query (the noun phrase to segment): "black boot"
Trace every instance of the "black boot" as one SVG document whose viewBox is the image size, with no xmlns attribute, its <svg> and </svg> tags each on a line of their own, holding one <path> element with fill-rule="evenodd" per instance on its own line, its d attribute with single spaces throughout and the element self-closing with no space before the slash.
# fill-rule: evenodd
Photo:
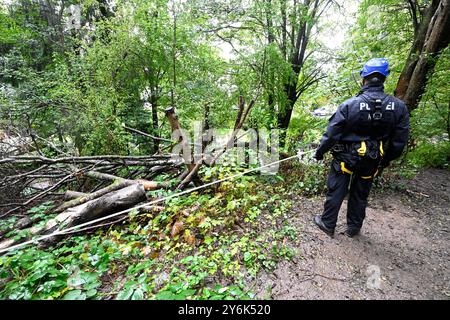
<svg viewBox="0 0 450 320">
<path fill-rule="evenodd" d="M 349 237 L 350 238 L 351 238 L 359 234 L 360 230 L 361 229 L 355 229 L 347 228 L 346 232 L 345 230 L 345 235 Z"/>
<path fill-rule="evenodd" d="M 334 229 L 328 228 L 323 222 L 321 218 L 321 216 L 315 216 L 314 219 L 314 223 L 323 231 L 328 235 L 332 237 L 334 234 Z"/>
</svg>

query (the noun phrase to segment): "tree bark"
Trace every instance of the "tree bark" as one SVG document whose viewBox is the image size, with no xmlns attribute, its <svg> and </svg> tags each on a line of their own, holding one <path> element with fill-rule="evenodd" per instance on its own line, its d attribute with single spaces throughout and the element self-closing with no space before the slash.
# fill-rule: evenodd
<svg viewBox="0 0 450 320">
<path fill-rule="evenodd" d="M 424 92 L 427 82 L 427 77 L 429 73 L 433 71 L 439 54 L 442 49 L 447 47 L 450 39 L 449 25 L 449 0 L 433 0 L 425 12 L 423 16 L 404 68 L 398 81 L 395 91 L 395 95 L 399 98 L 404 101 L 410 111 L 416 109 Z"/>
<path fill-rule="evenodd" d="M 158 112 L 157 114 L 158 102 L 158 97 L 156 96 L 152 93 L 150 101 L 151 102 L 152 114 L 152 131 L 155 136 L 159 138 L 158 131 L 159 131 Z M 156 138 L 154 141 L 153 146 L 154 152 L 158 152 L 159 148 L 159 144 Z"/>
<path fill-rule="evenodd" d="M 278 116 L 278 128 L 282 129 L 280 133 L 279 142 L 281 147 L 285 146 L 286 139 L 287 129 L 289 125 L 293 110 L 295 104 L 297 100 L 297 83 L 298 73 L 292 83 L 285 85 L 285 91 L 287 95 L 287 99 L 284 111 L 279 111 Z"/>
<path fill-rule="evenodd" d="M 88 194 L 81 192 L 69 190 L 67 190 L 64 195 L 64 199 L 65 201 L 72 200 L 77 198 L 86 196 Z"/>
<path fill-rule="evenodd" d="M 79 197 L 64 203 L 52 212 L 59 213 L 64 211 L 69 208 L 74 207 L 95 199 L 114 191 L 121 189 L 125 187 L 130 186 L 130 182 L 125 180 L 120 182 L 112 184 L 95 192 Z M 138 183 L 135 182 L 131 184 Z"/>
<path fill-rule="evenodd" d="M 170 107 L 165 110 L 166 116 L 169 121 L 171 128 L 172 134 L 176 133 L 179 137 L 177 142 L 181 144 L 182 149 L 183 153 L 183 158 L 188 168 L 191 169 L 194 167 L 192 160 L 191 150 L 187 139 L 175 113 L 175 108 Z"/>
</svg>

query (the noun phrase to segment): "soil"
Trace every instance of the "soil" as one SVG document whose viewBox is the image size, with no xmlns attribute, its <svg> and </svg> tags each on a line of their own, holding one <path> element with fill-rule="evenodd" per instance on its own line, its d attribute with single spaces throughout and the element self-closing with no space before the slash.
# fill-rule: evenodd
<svg viewBox="0 0 450 320">
<path fill-rule="evenodd" d="M 298 253 L 290 260 L 280 262 L 274 272 L 261 271 L 253 284 L 253 289 L 260 299 L 450 299 L 450 172 L 445 170 L 429 169 L 420 173 L 400 191 L 374 189 L 369 198 L 366 218 L 360 235 L 350 238 L 343 234 L 346 227 L 346 199 L 341 209 L 335 235 L 331 238 L 316 227 L 312 221 L 314 215 L 322 213 L 324 197 L 310 198 L 296 196 L 290 224 L 296 228 L 297 240 L 291 245 L 296 247 Z"/>
</svg>

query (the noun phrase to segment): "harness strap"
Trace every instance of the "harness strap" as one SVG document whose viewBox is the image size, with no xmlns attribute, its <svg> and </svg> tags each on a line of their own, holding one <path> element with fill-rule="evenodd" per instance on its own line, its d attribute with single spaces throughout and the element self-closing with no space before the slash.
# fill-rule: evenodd
<svg viewBox="0 0 450 320">
<path fill-rule="evenodd" d="M 373 175 L 369 176 L 361 176 L 362 179 L 371 179 L 375 177 L 378 173 L 378 168 L 375 173 Z"/>
<path fill-rule="evenodd" d="M 352 174 L 353 174 L 353 171 L 350 170 L 346 168 L 345 164 L 346 163 L 342 161 L 340 164 L 341 166 L 341 171 L 345 173 Z"/>
<path fill-rule="evenodd" d="M 375 103 L 376 103 L 375 100 L 365 95 L 365 92 L 364 92 L 357 96 L 359 97 L 370 106 L 370 115 L 371 123 L 370 125 L 372 129 L 376 126 L 376 123 L 379 123 L 379 118 L 378 120 L 374 118 L 374 113 L 376 112 L 380 112 L 382 117 L 383 113 L 382 111 L 382 106 L 386 104 L 387 99 L 390 97 L 389 94 L 384 93 L 384 95 L 381 99 L 381 107 L 380 105 L 381 110 L 377 110 Z M 374 140 L 377 140 L 376 137 L 372 136 L 370 137 Z"/>
<path fill-rule="evenodd" d="M 357 151 L 359 156 L 365 156 L 367 149 L 366 143 L 365 141 L 361 141 L 361 146 Z"/>
</svg>

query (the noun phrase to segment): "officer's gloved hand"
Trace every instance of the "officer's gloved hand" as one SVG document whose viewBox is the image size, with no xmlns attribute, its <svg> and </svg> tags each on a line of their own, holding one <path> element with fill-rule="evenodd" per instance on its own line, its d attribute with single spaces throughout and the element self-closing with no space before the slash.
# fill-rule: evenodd
<svg viewBox="0 0 450 320">
<path fill-rule="evenodd" d="M 384 167 L 383 167 L 380 165 L 377 169 L 375 176 L 377 178 L 381 177 L 382 173 L 383 173 Z"/>
<path fill-rule="evenodd" d="M 318 161 L 324 160 L 322 159 L 324 158 L 323 154 L 318 151 L 316 151 L 315 155 L 312 157 L 315 159 Z"/>
<path fill-rule="evenodd" d="M 390 164 L 389 162 L 386 162 L 382 160 L 379 166 L 383 168 L 383 169 L 387 168 Z"/>
<path fill-rule="evenodd" d="M 389 166 L 389 163 L 385 162 L 381 162 L 378 167 L 376 176 L 380 177 L 382 174 L 385 168 Z"/>
</svg>

